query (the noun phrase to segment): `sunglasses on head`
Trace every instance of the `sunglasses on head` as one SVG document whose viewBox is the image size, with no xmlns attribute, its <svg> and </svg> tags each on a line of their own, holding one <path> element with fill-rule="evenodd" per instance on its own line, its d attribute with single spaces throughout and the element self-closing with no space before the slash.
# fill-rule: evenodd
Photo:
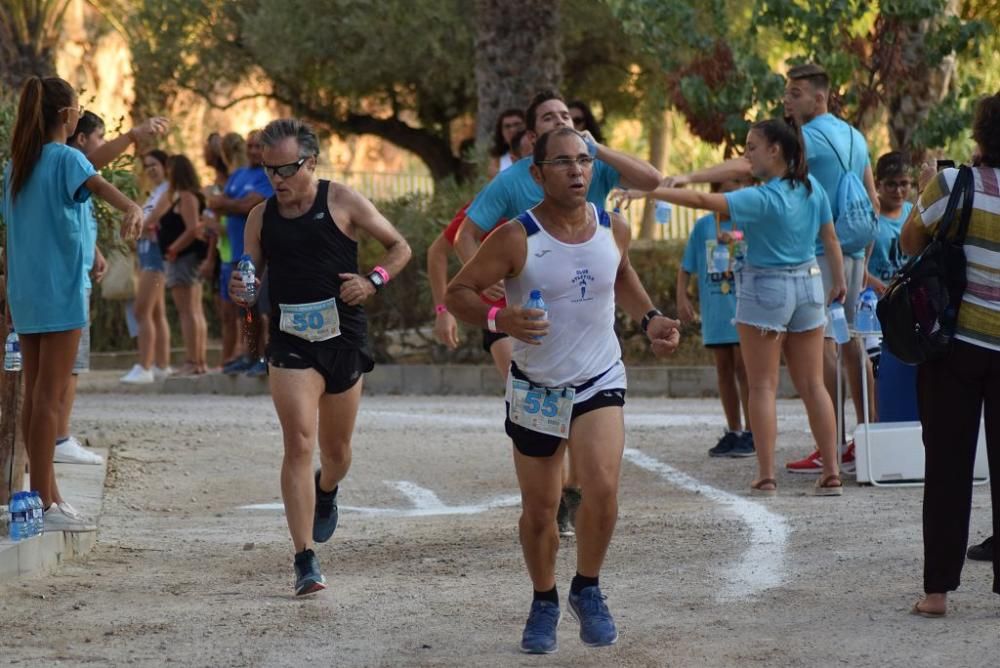
<svg viewBox="0 0 1000 668">
<path fill-rule="evenodd" d="M 288 178 L 296 174 L 304 163 L 308 158 L 304 157 L 294 162 L 281 165 L 263 165 L 265 171 L 268 176 L 279 176 L 283 178 Z"/>
</svg>

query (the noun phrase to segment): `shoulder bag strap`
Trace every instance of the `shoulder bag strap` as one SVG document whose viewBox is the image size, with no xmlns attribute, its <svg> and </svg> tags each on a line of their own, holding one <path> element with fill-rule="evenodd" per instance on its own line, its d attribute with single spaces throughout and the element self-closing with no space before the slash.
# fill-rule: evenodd
<svg viewBox="0 0 1000 668">
<path fill-rule="evenodd" d="M 972 168 L 963 164 L 959 171 L 967 173 L 967 180 L 965 185 L 962 212 L 961 215 L 959 229 L 953 242 L 959 245 L 963 245 L 967 234 L 968 227 L 970 223 L 975 191 L 975 176 Z"/>
<path fill-rule="evenodd" d="M 933 237 L 936 242 L 945 239 L 951 226 L 959 201 L 968 185 L 971 180 L 971 169 L 966 166 L 962 166 L 959 170 L 951 190 L 945 211 L 938 224 L 938 227 Z M 966 199 L 970 208 L 970 216 L 971 214 L 971 196 Z M 965 229 L 960 230 L 964 242 Z"/>
</svg>

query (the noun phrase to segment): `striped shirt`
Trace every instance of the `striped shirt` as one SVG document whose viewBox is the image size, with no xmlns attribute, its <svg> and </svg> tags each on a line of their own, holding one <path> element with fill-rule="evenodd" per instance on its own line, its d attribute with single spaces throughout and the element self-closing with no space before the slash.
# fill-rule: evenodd
<svg viewBox="0 0 1000 668">
<path fill-rule="evenodd" d="M 1000 169 L 982 167 L 973 169 L 975 177 L 975 191 L 972 214 L 964 245 L 967 264 L 967 285 L 960 310 L 956 338 L 975 345 L 1000 351 Z M 958 169 L 944 169 L 923 191 L 918 206 L 920 220 L 932 234 L 936 231 L 938 223 L 943 215 L 953 186 L 958 173 Z M 958 213 L 954 224 L 957 230 Z"/>
</svg>

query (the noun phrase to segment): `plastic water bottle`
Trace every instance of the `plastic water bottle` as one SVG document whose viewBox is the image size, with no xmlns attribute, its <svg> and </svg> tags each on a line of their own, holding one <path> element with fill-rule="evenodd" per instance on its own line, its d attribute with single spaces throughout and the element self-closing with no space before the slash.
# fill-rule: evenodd
<svg viewBox="0 0 1000 668">
<path fill-rule="evenodd" d="M 4 371 L 11 372 L 16 372 L 21 370 L 22 366 L 22 361 L 19 338 L 15 331 L 11 330 L 5 342 L 4 367 Z"/>
<path fill-rule="evenodd" d="M 41 535 L 44 530 L 44 507 L 38 491 L 30 491 L 30 499 L 32 504 L 33 518 L 33 535 Z"/>
<path fill-rule="evenodd" d="M 10 510 L 11 516 L 9 533 L 11 541 L 18 541 L 30 537 L 31 528 L 28 519 L 28 502 L 26 498 L 25 492 L 16 492 L 13 497 L 10 504 Z"/>
<path fill-rule="evenodd" d="M 711 271 L 714 273 L 726 273 L 729 269 L 730 253 L 728 244 L 717 243 L 711 255 L 712 261 L 712 267 Z"/>
<path fill-rule="evenodd" d="M 876 308 L 878 300 L 877 296 L 873 288 L 867 287 L 859 296 L 856 306 L 856 312 L 855 327 L 858 332 L 867 333 L 877 333 L 881 331 L 880 324 L 876 315 Z"/>
<path fill-rule="evenodd" d="M 655 204 L 655 220 L 660 224 L 667 224 L 670 222 L 672 209 L 670 203 L 658 199 Z"/>
<path fill-rule="evenodd" d="M 848 342 L 850 338 L 846 317 L 842 302 L 833 302 L 829 307 L 829 312 L 831 320 L 834 339 L 838 344 L 844 344 Z"/>
<path fill-rule="evenodd" d="M 240 272 L 244 288 L 245 302 L 252 305 L 257 299 L 256 274 L 256 270 L 252 260 L 249 254 L 244 254 L 241 258 L 236 269 Z"/>
<path fill-rule="evenodd" d="M 546 315 L 538 320 L 548 320 L 548 309 L 542 297 L 540 290 L 535 289 L 530 291 L 529 298 L 524 304 L 523 308 L 528 309 L 537 309 L 545 311 Z M 541 339 L 541 336 L 535 336 L 534 339 Z"/>
</svg>

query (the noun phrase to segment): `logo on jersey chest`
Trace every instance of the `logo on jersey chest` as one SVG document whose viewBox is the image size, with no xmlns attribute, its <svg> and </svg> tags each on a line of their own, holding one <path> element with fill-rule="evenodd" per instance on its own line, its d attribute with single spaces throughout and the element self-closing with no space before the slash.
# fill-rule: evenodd
<svg viewBox="0 0 1000 668">
<path fill-rule="evenodd" d="M 588 296 L 588 288 L 594 283 L 595 279 L 586 267 L 581 269 L 577 269 L 571 282 L 579 291 L 579 297 L 571 300 L 574 303 L 593 300 L 593 296 Z"/>
</svg>

